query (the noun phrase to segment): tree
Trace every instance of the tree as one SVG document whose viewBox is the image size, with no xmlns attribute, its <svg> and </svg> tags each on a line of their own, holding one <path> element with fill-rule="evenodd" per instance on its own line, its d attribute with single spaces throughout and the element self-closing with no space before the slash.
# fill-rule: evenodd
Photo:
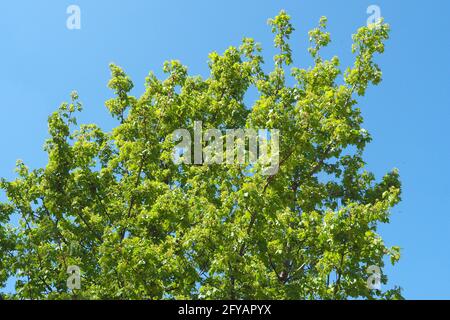
<svg viewBox="0 0 450 320">
<path fill-rule="evenodd" d="M 221 55 L 215 52 L 209 55 L 210 77 L 189 76 L 187 68 L 177 61 L 166 62 L 163 69 L 168 78 L 160 81 L 152 72 L 146 79 L 145 92 L 139 97 L 131 96 L 133 83 L 121 68 L 111 64 L 112 77 L 109 84 L 116 96 L 105 103 L 118 125 L 109 133 L 92 124 L 77 126 L 75 114 L 83 109 L 76 93 L 49 117 L 49 137 L 44 146 L 49 158 L 46 167 L 32 170 L 19 161 L 17 165 L 18 178 L 13 181 L 2 180 L 1 184 L 9 200 L 0 207 L 1 283 L 11 276 L 16 276 L 16 292 L 8 298 L 47 299 L 87 298 L 92 299 L 162 299 L 166 298 L 207 299 L 290 299 L 401 298 L 399 287 L 385 291 L 369 289 L 367 285 L 367 267 L 382 266 L 387 255 L 394 264 L 399 258 L 399 247 L 387 248 L 377 232 L 378 224 L 389 222 L 390 208 L 400 201 L 399 174 L 394 170 L 377 182 L 373 174 L 364 170 L 363 150 L 372 137 L 362 127 L 363 119 L 355 98 L 364 95 L 368 86 L 381 82 L 381 72 L 374 60 L 375 53 L 383 53 L 390 27 L 382 23 L 360 28 L 353 37 L 354 65 L 342 73 L 338 57 L 327 60 L 321 57 L 321 49 L 329 44 L 330 36 L 326 29 L 326 18 L 321 18 L 318 27 L 309 33 L 314 66 L 307 69 L 293 68 L 286 74 L 292 60 L 289 39 L 293 30 L 289 17 L 283 10 L 277 17 L 269 20 L 278 50 L 273 71 L 265 74 L 260 46 L 252 39 L 245 38 L 239 47 L 230 47 Z M 198 119 L 205 128 L 264 128 L 281 130 L 279 172 L 269 176 L 262 174 L 260 166 L 230 164 L 192 165 L 173 162 L 174 131 L 180 128 L 191 130 Z M 67 288 L 68 266 L 78 266 L 81 271 L 81 289 Z M 244 96 L 251 86 L 257 88 L 259 95 L 253 106 L 245 105 Z M 12 214 L 20 215 L 20 226 L 11 225 L 8 221 Z M 381 275 L 381 282 L 387 284 L 387 276 Z M 294 80 L 296 85 L 288 86 L 287 80 Z"/>
</svg>

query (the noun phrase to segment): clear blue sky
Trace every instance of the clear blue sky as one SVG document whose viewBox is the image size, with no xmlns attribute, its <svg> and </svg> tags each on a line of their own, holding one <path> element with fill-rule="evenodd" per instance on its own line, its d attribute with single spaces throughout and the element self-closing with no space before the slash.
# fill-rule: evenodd
<svg viewBox="0 0 450 320">
<path fill-rule="evenodd" d="M 108 63 L 114 62 L 122 66 L 135 82 L 137 95 L 142 92 L 145 77 L 151 69 L 161 76 L 161 66 L 166 59 L 178 59 L 188 66 L 191 74 L 207 75 L 207 54 L 214 50 L 221 52 L 230 45 L 238 45 L 243 36 L 253 37 L 264 46 L 267 63 L 272 63 L 272 36 L 265 22 L 285 8 L 292 17 L 296 30 L 291 40 L 296 66 L 306 67 L 312 64 L 306 53 L 308 30 L 315 27 L 320 16 L 327 15 L 333 41 L 326 54 L 339 56 L 345 66 L 351 63 L 351 34 L 367 20 L 366 8 L 374 3 L 381 8 L 382 16 L 392 25 L 392 34 L 385 53 L 378 61 L 383 70 L 384 80 L 380 86 L 372 88 L 361 102 L 366 127 L 374 138 L 365 155 L 369 169 L 379 177 L 394 167 L 399 168 L 403 184 L 403 202 L 395 208 L 391 224 L 382 227 L 382 235 L 388 244 L 402 246 L 402 260 L 396 267 L 385 269 L 390 277 L 389 284 L 403 286 L 405 297 L 411 299 L 450 298 L 450 147 L 448 130 L 450 117 L 450 18 L 450 2 L 446 0 L 410 1 L 402 0 L 327 0 L 264 1 L 260 0 L 195 1 L 79 0 L 7 1 L 0 2 L 0 38 L 2 45 L 0 52 L 0 177 L 14 178 L 14 162 L 20 157 L 32 168 L 45 165 L 47 157 L 41 148 L 47 135 L 47 117 L 76 88 L 85 107 L 78 123 L 94 122 L 109 130 L 114 123 L 107 114 L 104 102 L 112 93 L 105 87 L 109 77 Z M 66 25 L 66 9 L 72 3 L 81 7 L 81 30 L 67 30 Z"/>
</svg>

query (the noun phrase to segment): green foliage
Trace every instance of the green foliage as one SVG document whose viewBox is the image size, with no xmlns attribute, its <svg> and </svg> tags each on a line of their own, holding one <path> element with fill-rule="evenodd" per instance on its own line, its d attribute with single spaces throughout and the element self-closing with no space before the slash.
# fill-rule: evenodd
<svg viewBox="0 0 450 320">
<path fill-rule="evenodd" d="M 377 232 L 378 224 L 389 222 L 389 209 L 400 201 L 400 183 L 397 171 L 389 172 L 378 184 L 373 174 L 364 170 L 363 150 L 372 137 L 361 127 L 363 120 L 355 99 L 365 94 L 368 85 L 380 83 L 382 73 L 373 60 L 376 53 L 382 53 L 390 29 L 385 23 L 376 27 L 363 27 L 353 36 L 355 64 L 342 75 L 337 57 L 327 60 L 320 56 L 320 50 L 330 43 L 330 35 L 326 31 L 326 18 L 320 18 L 319 27 L 309 33 L 314 66 L 308 69 L 292 68 L 291 75 L 297 84 L 291 87 L 286 84 L 286 68 L 293 63 L 289 41 L 293 29 L 288 14 L 282 12 L 270 22 L 279 53 L 274 57 L 275 67 L 270 74 L 263 73 L 261 49 L 252 39 L 244 39 L 241 46 L 228 48 L 222 55 L 214 52 L 209 55 L 210 76 L 206 79 L 188 75 L 187 68 L 177 61 L 164 63 L 165 80 L 160 80 L 152 73 L 146 78 L 146 90 L 139 98 L 129 94 L 134 84 L 120 67 L 111 64 L 112 77 L 109 84 L 116 96 L 105 104 L 119 123 L 111 132 L 105 132 L 94 124 L 77 126 L 74 113 L 82 109 L 77 94 L 72 93 L 72 103 L 64 104 L 49 119 L 49 138 L 45 145 L 48 161 L 47 167 L 30 171 L 21 161 L 17 166 L 18 178 L 13 181 L 1 180 L 1 186 L 6 192 L 9 201 L 0 205 L 0 285 L 12 274 L 16 277 L 16 293 L 9 298 L 26 299 L 64 299 L 77 298 L 100 299 L 227 298 L 240 299 L 343 299 L 351 297 L 401 299 L 399 288 L 385 292 L 367 289 L 367 267 L 373 265 L 383 267 L 386 255 L 395 263 L 399 258 L 399 247 L 387 248 Z M 177 128 L 193 129 L 193 121 L 201 121 L 206 128 L 272 128 L 281 130 L 280 171 L 271 177 L 263 176 L 258 166 L 221 165 L 199 166 L 172 163 L 172 133 Z M 72 264 L 81 268 L 81 289 L 73 292 L 66 287 L 67 269 Z M 245 106 L 244 95 L 252 85 L 260 94 L 253 106 Z M 14 226 L 8 222 L 12 214 L 20 215 L 20 225 Z"/>
</svg>

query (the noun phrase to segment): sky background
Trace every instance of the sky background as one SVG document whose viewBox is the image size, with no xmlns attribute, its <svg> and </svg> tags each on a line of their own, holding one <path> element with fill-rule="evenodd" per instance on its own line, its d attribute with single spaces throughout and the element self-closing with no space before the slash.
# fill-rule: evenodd
<svg viewBox="0 0 450 320">
<path fill-rule="evenodd" d="M 108 63 L 114 62 L 124 68 L 135 84 L 134 95 L 141 95 L 145 78 L 150 70 L 162 77 L 162 65 L 165 60 L 177 59 L 188 66 L 190 75 L 208 76 L 207 57 L 210 51 L 223 52 L 229 45 L 238 45 L 244 36 L 253 38 L 263 46 L 267 67 L 272 67 L 273 39 L 266 21 L 283 9 L 287 10 L 296 29 L 291 39 L 295 67 L 307 67 L 313 64 L 307 53 L 308 42 L 307 31 L 314 28 L 322 15 L 328 16 L 332 42 L 324 53 L 325 57 L 340 56 L 343 69 L 352 63 L 351 36 L 369 17 L 366 11 L 369 5 L 378 5 L 384 18 L 392 27 L 391 38 L 388 42 L 385 54 L 376 59 L 383 71 L 384 80 L 379 86 L 371 88 L 359 104 L 365 118 L 365 127 L 372 135 L 373 141 L 364 152 L 367 168 L 375 173 L 378 179 L 393 168 L 399 169 L 403 186 L 403 201 L 393 211 L 391 223 L 381 228 L 381 233 L 387 245 L 399 245 L 402 249 L 402 260 L 394 267 L 387 266 L 384 270 L 389 276 L 388 287 L 401 286 L 407 299 L 450 299 L 450 146 L 448 133 L 450 116 L 450 18 L 450 0 L 411 1 L 373 0 L 311 0 L 273 1 L 251 0 L 204 1 L 142 0 L 115 1 L 111 0 L 27 0 L 3 0 L 0 4 L 0 150 L 0 177 L 14 178 L 15 160 L 21 159 L 32 168 L 45 166 L 47 158 L 42 146 L 47 136 L 47 117 L 64 101 L 69 101 L 71 90 L 77 90 L 85 109 L 78 118 L 80 123 L 96 123 L 108 131 L 116 124 L 109 116 L 103 102 L 113 95 L 106 85 L 109 78 Z M 76 3 L 81 9 L 81 30 L 66 29 L 67 7 Z M 6 290 L 14 290 L 11 281 Z"/>
</svg>

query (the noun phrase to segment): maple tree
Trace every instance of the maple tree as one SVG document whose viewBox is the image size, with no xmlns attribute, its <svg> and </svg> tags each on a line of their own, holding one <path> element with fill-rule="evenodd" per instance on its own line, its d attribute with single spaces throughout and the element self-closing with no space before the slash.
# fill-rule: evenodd
<svg viewBox="0 0 450 320">
<path fill-rule="evenodd" d="M 311 45 L 309 51 L 315 64 L 307 69 L 293 67 L 289 39 L 294 29 L 287 14 L 283 11 L 268 22 L 275 36 L 274 43 L 278 51 L 274 58 L 275 65 L 270 73 L 264 72 L 261 48 L 253 39 L 245 38 L 239 47 L 229 47 L 222 55 L 214 52 L 209 55 L 210 74 L 206 79 L 188 74 L 187 68 L 175 60 L 164 63 L 166 79 L 160 80 L 152 73 L 147 77 L 145 91 L 140 97 L 131 96 L 133 83 L 120 67 L 110 65 L 112 75 L 109 85 L 116 95 L 105 103 L 118 125 L 109 133 L 94 124 L 77 125 L 75 114 L 83 109 L 76 93 L 49 117 L 49 138 L 44 145 L 49 161 L 45 167 L 32 170 L 19 161 L 17 165 L 18 177 L 13 181 L 2 180 L 0 186 L 5 190 L 8 200 L 0 205 L 0 285 L 12 276 L 16 278 L 16 292 L 8 297 L 22 299 L 69 299 L 73 297 L 93 299 L 292 299 L 401 298 L 400 288 L 383 291 L 368 289 L 366 269 L 372 265 L 383 267 L 386 255 L 395 263 L 399 258 L 399 247 L 388 248 L 377 233 L 379 223 L 389 223 L 390 209 L 400 201 L 399 173 L 394 169 L 377 182 L 373 174 L 364 170 L 363 150 L 372 138 L 362 126 L 363 120 L 356 98 L 364 95 L 368 86 L 381 82 L 381 70 L 374 61 L 374 55 L 384 52 L 384 41 L 388 39 L 389 25 L 381 23 L 360 28 L 353 37 L 354 65 L 342 73 L 339 58 L 323 59 L 320 50 L 331 42 L 324 17 L 309 34 Z M 235 164 L 190 165 L 172 162 L 174 143 L 172 133 L 179 128 L 193 129 L 194 121 L 202 121 L 204 128 L 264 128 L 281 130 L 279 171 L 271 176 L 262 175 L 260 167 Z M 81 273 L 81 288 L 73 291 L 67 287 L 67 267 L 79 266 Z M 244 97 L 250 87 L 255 87 L 259 93 L 253 105 L 246 105 Z M 11 224 L 10 217 L 15 214 L 20 217 L 20 225 Z M 295 79 L 295 85 L 287 85 L 287 78 Z M 381 275 L 381 281 L 387 284 L 387 276 Z"/>
</svg>

